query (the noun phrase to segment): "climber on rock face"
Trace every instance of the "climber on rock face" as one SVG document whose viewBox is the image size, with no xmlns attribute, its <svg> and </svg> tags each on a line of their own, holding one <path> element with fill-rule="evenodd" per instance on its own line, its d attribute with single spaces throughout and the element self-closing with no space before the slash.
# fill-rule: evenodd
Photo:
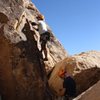
<svg viewBox="0 0 100 100">
<path fill-rule="evenodd" d="M 37 26 L 38 24 L 38 29 L 40 36 L 40 40 L 39 40 L 41 44 L 41 53 L 43 51 L 45 56 L 44 60 L 47 61 L 48 60 L 47 53 L 47 43 L 50 39 L 50 32 L 48 32 L 47 26 L 44 20 L 44 16 L 40 15 L 36 18 L 38 19 L 38 23 Z M 31 24 L 34 25 L 34 23 Z"/>
</svg>

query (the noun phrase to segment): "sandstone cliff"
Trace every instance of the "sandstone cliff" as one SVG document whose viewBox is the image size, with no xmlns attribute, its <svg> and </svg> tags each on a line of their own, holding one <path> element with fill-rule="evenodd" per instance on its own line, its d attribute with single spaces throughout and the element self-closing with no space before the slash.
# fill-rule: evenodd
<svg viewBox="0 0 100 100">
<path fill-rule="evenodd" d="M 98 81 L 100 80 L 100 52 L 95 51 L 92 51 L 88 52 L 84 52 L 80 54 L 75 55 L 67 58 L 60 62 L 56 64 L 54 69 L 52 73 L 51 74 L 49 81 L 50 86 L 54 91 L 57 95 L 62 95 L 64 91 L 62 84 L 63 84 L 63 79 L 62 79 L 58 76 L 58 72 L 63 69 L 66 70 L 67 70 L 67 71 L 69 75 L 73 75 L 77 85 L 77 95 L 81 93 L 90 87 Z"/>
<path fill-rule="evenodd" d="M 31 30 L 26 20 L 37 23 L 37 17 L 41 14 L 35 6 L 30 0 L 0 0 L 0 93 L 2 100 L 55 100 L 53 92 L 54 93 L 59 96 L 63 94 L 64 90 L 62 86 L 63 81 L 62 79 L 58 77 L 58 72 L 63 69 L 67 71 L 71 76 L 72 74 L 77 84 L 77 95 L 81 93 L 86 90 L 98 81 L 100 80 L 100 52 L 92 51 L 88 52 L 84 52 L 70 57 L 67 57 L 68 55 L 60 43 L 55 37 L 52 33 L 51 29 L 49 28 L 51 32 L 51 40 L 48 42 L 47 47 L 49 61 L 44 61 L 43 58 L 43 54 L 41 54 L 40 49 L 40 44 L 38 40 L 39 35 L 39 32 L 35 30 L 36 29 Z M 90 95 L 85 95 L 80 98 L 80 100 L 85 100 L 90 99 L 93 92 L 86 92 Z M 48 80 L 46 75 L 46 71 L 47 72 L 53 68 L 54 66 L 54 69 L 50 76 L 49 82 L 50 88 L 48 85 Z M 100 81 L 95 87 L 97 86 L 99 87 L 99 86 Z M 99 88 L 95 88 L 96 92 L 98 90 Z M 95 100 L 100 100 L 97 98 L 95 98 Z M 38 37 L 36 37 L 36 33 L 37 35 Z M 50 91 L 53 90 L 52 92 Z M 76 100 L 78 99 L 77 97 Z"/>
<path fill-rule="evenodd" d="M 52 97 L 49 89 L 46 74 L 46 72 L 45 67 L 47 70 L 49 69 L 55 65 L 55 63 L 56 63 L 63 59 L 67 56 L 67 54 L 59 42 L 54 36 L 51 32 L 51 41 L 49 41 L 47 51 L 48 49 L 48 54 L 49 60 L 46 62 L 43 61 L 43 55 L 40 53 L 39 48 L 40 50 L 39 45 L 38 38 L 35 37 L 35 34 L 39 35 L 38 31 L 35 30 L 31 31 L 29 26 L 26 20 L 31 21 L 37 23 L 37 17 L 41 14 L 35 6 L 33 3 L 28 0 L 0 0 L 0 93 L 2 97 L 2 100 L 51 100 Z"/>
</svg>

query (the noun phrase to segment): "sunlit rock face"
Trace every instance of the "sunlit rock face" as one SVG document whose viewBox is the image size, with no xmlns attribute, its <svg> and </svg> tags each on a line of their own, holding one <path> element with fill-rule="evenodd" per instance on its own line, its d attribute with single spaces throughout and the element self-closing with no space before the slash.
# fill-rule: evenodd
<svg viewBox="0 0 100 100">
<path fill-rule="evenodd" d="M 67 57 L 67 54 L 62 46 L 59 42 L 54 36 L 51 31 L 51 39 L 48 43 L 47 45 L 48 55 L 49 60 L 44 62 L 43 59 L 43 54 L 41 54 L 40 49 L 40 43 L 38 42 L 38 38 L 34 37 L 36 33 L 39 37 L 39 32 L 34 29 L 31 31 L 29 26 L 26 20 L 31 21 L 37 23 L 37 17 L 41 14 L 35 6 L 30 0 L 0 0 L 0 92 L 2 100 L 51 100 L 52 97 L 49 89 L 46 75 L 46 71 L 50 70 L 56 63 Z"/>
<path fill-rule="evenodd" d="M 90 87 L 98 81 L 100 80 L 100 52 L 98 51 L 92 51 L 88 52 L 84 52 L 80 54 L 75 55 L 70 57 L 68 57 L 55 65 L 55 67 L 51 74 L 49 81 L 49 83 L 50 87 L 54 90 L 55 94 L 59 95 L 63 95 L 64 91 L 63 86 L 63 79 L 59 77 L 58 73 L 60 72 L 58 71 L 64 70 L 62 69 L 66 70 L 69 75 L 73 75 L 72 76 L 76 82 L 77 88 L 77 95 L 81 93 Z"/>
</svg>

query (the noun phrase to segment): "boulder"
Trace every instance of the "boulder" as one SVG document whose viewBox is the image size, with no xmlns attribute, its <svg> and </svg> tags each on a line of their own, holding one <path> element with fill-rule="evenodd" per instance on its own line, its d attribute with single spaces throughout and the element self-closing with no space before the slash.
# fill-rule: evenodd
<svg viewBox="0 0 100 100">
<path fill-rule="evenodd" d="M 100 100 L 100 81 L 98 82 L 94 85 L 92 86 L 87 90 L 74 99 L 72 100 Z"/>
</svg>

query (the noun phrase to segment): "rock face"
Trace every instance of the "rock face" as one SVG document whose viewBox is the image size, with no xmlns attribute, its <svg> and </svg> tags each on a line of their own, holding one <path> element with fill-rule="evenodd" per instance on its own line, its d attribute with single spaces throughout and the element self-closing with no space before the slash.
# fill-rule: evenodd
<svg viewBox="0 0 100 100">
<path fill-rule="evenodd" d="M 73 100 L 100 100 L 100 81 L 98 82 L 93 86 L 91 87 L 80 95 Z"/>
<path fill-rule="evenodd" d="M 47 71 L 51 70 L 55 65 L 57 63 L 62 60 L 68 56 L 68 53 L 66 53 L 65 49 L 64 49 L 58 40 L 52 35 L 50 43 L 49 41 L 47 45 L 48 49 L 48 56 L 49 60 L 46 62 L 45 63 Z"/>
<path fill-rule="evenodd" d="M 54 36 L 55 35 L 51 34 L 51 41 L 49 41 L 47 51 L 48 49 L 48 53 L 49 61 L 45 62 L 43 61 L 43 57 L 39 50 L 39 46 L 38 40 L 35 36 L 35 34 L 39 35 L 38 31 L 35 30 L 31 31 L 31 30 L 28 23 L 27 23 L 26 19 L 28 19 L 28 21 L 36 22 L 37 24 L 37 19 L 36 17 L 40 15 L 40 13 L 32 3 L 28 0 L 0 0 L 0 94 L 2 98 L 2 100 L 51 100 L 51 96 L 47 80 L 45 66 L 48 70 L 50 66 L 51 67 L 52 67 L 56 64 L 55 63 L 61 60 L 67 56 L 66 52 L 58 41 Z"/>
<path fill-rule="evenodd" d="M 62 95 L 64 91 L 63 87 L 62 83 L 63 85 L 63 79 L 62 79 L 58 76 L 58 72 L 62 70 L 62 69 L 67 70 L 68 74 L 71 75 L 72 75 L 76 82 L 77 86 L 77 94 L 79 94 L 86 90 L 87 89 L 98 81 L 100 80 L 100 52 L 92 51 L 88 52 L 86 52 L 76 55 L 75 55 L 71 57 L 69 57 L 60 62 L 56 64 L 54 69 L 52 73 L 51 74 L 49 81 L 50 86 L 54 91 L 57 95 Z"/>
</svg>

